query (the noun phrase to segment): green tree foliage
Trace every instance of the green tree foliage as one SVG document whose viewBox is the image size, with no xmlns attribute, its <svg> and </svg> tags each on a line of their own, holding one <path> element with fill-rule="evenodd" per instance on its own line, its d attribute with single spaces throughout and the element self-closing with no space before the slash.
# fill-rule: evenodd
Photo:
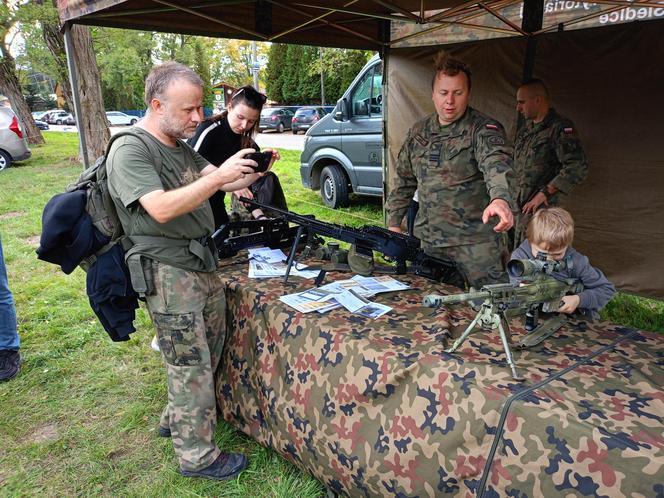
<svg viewBox="0 0 664 498">
<path fill-rule="evenodd" d="M 312 62 L 309 67 L 310 74 L 315 74 L 319 79 L 321 72 L 323 73 L 326 99 L 326 103 L 334 103 L 339 99 L 358 73 L 374 53 L 359 50 L 322 48 L 322 57 L 320 57 Z"/>
<path fill-rule="evenodd" d="M 104 100 L 104 105 L 107 110 L 122 110 L 145 109 L 143 99 L 144 81 L 152 65 L 152 54 L 155 44 L 155 40 L 152 33 L 140 31 L 108 28 L 94 28 L 92 32 L 99 65 L 102 77 L 102 88 Z"/>
<path fill-rule="evenodd" d="M 252 42 L 244 40 L 217 39 L 214 47 L 211 67 L 213 68 L 211 75 L 214 83 L 224 82 L 233 86 L 237 87 L 245 85 L 253 85 L 252 63 L 253 55 Z M 257 59 L 263 67 L 266 60 L 269 48 L 268 44 L 259 42 L 257 45 Z M 259 73 L 259 90 L 264 90 L 265 86 L 265 71 L 264 66 Z"/>
<path fill-rule="evenodd" d="M 266 93 L 269 99 L 278 102 L 284 102 L 283 88 L 284 78 L 284 71 L 281 69 L 284 67 L 288 45 L 277 43 L 273 43 L 270 47 L 268 54 L 268 58 L 266 70 L 266 77 L 265 81 Z"/>
<path fill-rule="evenodd" d="M 24 43 L 25 51 L 16 57 L 18 64 L 24 68 L 28 68 L 34 72 L 48 75 L 57 81 L 58 69 L 67 67 L 66 57 L 54 57 L 45 44 L 43 36 L 43 23 L 59 24 L 57 9 L 49 2 L 42 3 L 36 2 L 30 2 L 22 5 L 17 14 L 20 22 L 20 30 Z M 46 94 L 41 97 L 47 98 Z"/>
<path fill-rule="evenodd" d="M 205 41 L 207 40 L 199 37 L 194 40 L 193 46 L 194 52 L 194 58 L 192 68 L 197 72 L 204 82 L 204 107 L 210 108 L 214 106 L 214 97 L 212 91 L 212 85 L 209 54 L 210 50 L 205 47 Z"/>
<path fill-rule="evenodd" d="M 323 73 L 326 103 L 333 103 L 337 101 L 357 74 L 370 58 L 371 52 L 355 50 L 321 48 L 279 44 L 271 44 L 266 71 L 266 82 L 267 94 L 270 99 L 281 104 L 321 104 L 321 72 Z"/>
</svg>

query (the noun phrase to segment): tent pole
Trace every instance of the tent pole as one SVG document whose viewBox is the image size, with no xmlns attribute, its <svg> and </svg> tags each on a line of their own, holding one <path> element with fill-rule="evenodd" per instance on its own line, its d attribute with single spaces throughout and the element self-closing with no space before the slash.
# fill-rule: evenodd
<svg viewBox="0 0 664 498">
<path fill-rule="evenodd" d="M 522 82 L 525 82 L 533 77 L 534 68 L 536 56 L 536 51 L 537 39 L 531 34 L 543 28 L 543 20 L 544 4 L 543 0 L 524 0 L 523 5 L 523 13 L 522 30 L 529 34 L 526 47 Z"/>
<path fill-rule="evenodd" d="M 71 31 L 71 22 L 66 22 L 64 26 L 64 36 L 66 56 L 72 91 L 72 98 L 74 106 L 74 113 L 78 131 L 79 141 L 79 148 L 80 154 L 83 160 L 84 169 L 89 168 L 89 161 L 85 134 L 81 125 L 81 108 L 80 97 L 78 89 L 77 74 L 74 54 L 75 50 L 73 46 Z"/>
<path fill-rule="evenodd" d="M 390 21 L 383 21 L 380 25 L 380 39 L 383 44 L 380 50 L 380 56 L 382 60 L 383 67 L 382 80 L 382 158 L 383 198 L 383 223 L 387 227 L 387 213 L 385 209 L 385 201 L 387 198 L 389 185 L 388 178 L 390 169 L 388 164 L 389 160 L 387 128 L 389 91 L 388 78 L 390 49 L 391 25 Z"/>
</svg>

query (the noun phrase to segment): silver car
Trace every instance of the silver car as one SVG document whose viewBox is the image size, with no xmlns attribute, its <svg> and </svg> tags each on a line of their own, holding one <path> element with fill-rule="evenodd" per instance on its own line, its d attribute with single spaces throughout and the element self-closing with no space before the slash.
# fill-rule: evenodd
<svg viewBox="0 0 664 498">
<path fill-rule="evenodd" d="M 0 172 L 10 166 L 12 162 L 27 159 L 31 157 L 31 152 L 27 145 L 15 114 L 10 107 L 0 107 Z"/>
</svg>

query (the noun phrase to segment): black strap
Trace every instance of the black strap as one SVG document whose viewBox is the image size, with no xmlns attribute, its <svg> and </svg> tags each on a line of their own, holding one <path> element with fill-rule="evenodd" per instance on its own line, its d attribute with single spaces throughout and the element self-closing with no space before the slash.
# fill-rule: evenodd
<svg viewBox="0 0 664 498">
<path fill-rule="evenodd" d="M 541 381 L 518 392 L 507 398 L 503 406 L 491 448 L 488 454 L 482 476 L 476 492 L 477 498 L 483 498 L 487 482 L 495 455 L 503 435 L 505 423 L 510 409 L 513 402 L 522 398 L 545 385 L 584 365 L 597 356 L 615 347 L 619 343 L 632 338 L 641 332 L 638 330 L 632 330 L 631 332 L 614 340 L 614 341 L 591 354 L 587 357 L 544 379 Z"/>
</svg>

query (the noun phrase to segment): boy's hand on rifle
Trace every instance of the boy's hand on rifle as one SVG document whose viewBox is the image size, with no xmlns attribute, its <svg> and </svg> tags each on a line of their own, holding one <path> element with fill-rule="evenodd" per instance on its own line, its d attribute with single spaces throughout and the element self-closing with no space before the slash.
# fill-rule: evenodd
<svg viewBox="0 0 664 498">
<path fill-rule="evenodd" d="M 573 313 L 579 305 L 580 301 L 580 297 L 577 295 L 569 295 L 567 296 L 563 296 L 561 300 L 563 304 L 562 304 L 558 310 L 558 312 L 569 314 Z"/>
</svg>

